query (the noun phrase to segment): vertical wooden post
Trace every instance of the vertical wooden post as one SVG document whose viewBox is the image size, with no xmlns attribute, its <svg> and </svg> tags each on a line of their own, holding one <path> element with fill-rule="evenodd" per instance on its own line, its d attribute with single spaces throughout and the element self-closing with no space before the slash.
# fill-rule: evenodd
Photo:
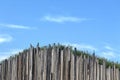
<svg viewBox="0 0 120 80">
<path fill-rule="evenodd" d="M 58 80 L 58 71 L 59 59 L 58 61 L 59 57 L 58 49 L 54 44 L 52 51 L 52 57 L 51 68 L 51 72 L 52 80 Z"/>
<path fill-rule="evenodd" d="M 73 52 L 71 55 L 71 61 L 70 66 L 71 64 L 70 75 L 70 80 L 75 80 L 75 65 L 74 67 L 75 63 L 75 60 L 74 62 L 75 58 Z"/>
<path fill-rule="evenodd" d="M 113 68 L 114 67 L 110 68 L 110 74 L 111 80 L 114 80 L 113 73 Z"/>
<path fill-rule="evenodd" d="M 68 47 L 66 49 L 65 47 L 64 56 L 65 54 L 64 59 L 64 67 L 65 65 L 64 69 L 65 71 L 64 80 L 69 80 L 70 74 L 69 75 L 70 71 L 70 62 L 69 64 L 70 60 L 70 51 Z"/>
<path fill-rule="evenodd" d="M 46 76 L 47 74 L 46 79 L 46 80 L 50 80 L 50 76 L 51 68 L 51 56 L 52 58 L 51 54 L 52 52 L 52 48 L 50 44 L 49 47 L 47 51 L 47 67 L 46 65 L 47 69 L 46 67 L 47 71 Z"/>
<path fill-rule="evenodd" d="M 79 65 L 80 60 L 80 56 L 77 56 L 76 59 L 76 80 L 80 80 L 79 76 L 81 75 L 80 72 L 80 63 Z"/>
<path fill-rule="evenodd" d="M 43 75 L 43 80 L 46 80 L 47 74 L 46 76 L 47 72 L 46 74 L 47 70 L 46 71 L 47 67 L 47 50 L 45 46 L 44 50 L 43 55 L 44 53 L 44 65 L 43 63 L 44 67 L 43 72 L 44 70 Z"/>
<path fill-rule="evenodd" d="M 29 80 L 33 80 L 33 74 L 32 76 L 33 70 L 33 47 L 31 45 L 30 49 L 29 58 Z"/>
<path fill-rule="evenodd" d="M 29 57 L 28 59 L 29 55 L 28 57 L 29 53 L 27 49 L 26 54 L 26 65 L 25 63 L 26 69 L 25 73 L 26 77 L 26 80 L 29 80 L 29 70 L 28 72 L 29 68 L 28 70 L 29 66 L 28 68 L 29 62 Z"/>
<path fill-rule="evenodd" d="M 94 72 L 93 76 L 94 74 L 94 80 L 97 80 L 96 75 L 97 74 L 96 69 L 97 69 L 96 66 L 96 58 L 94 56 L 94 62 L 93 60 L 94 68 L 93 66 Z"/>
<path fill-rule="evenodd" d="M 22 56 L 22 80 L 26 79 L 25 78 L 25 62 L 26 58 L 25 55 L 25 51 L 23 51 Z"/>
<path fill-rule="evenodd" d="M 42 57 L 43 59 L 42 55 L 42 51 L 38 46 L 36 55 L 37 59 L 37 80 L 42 80 L 42 66 L 43 64 Z"/>
<path fill-rule="evenodd" d="M 115 72 L 116 70 L 116 80 L 119 80 L 119 69 L 116 68 Z"/>
<path fill-rule="evenodd" d="M 111 80 L 110 77 L 110 68 L 109 66 L 106 70 L 106 80 Z"/>
<path fill-rule="evenodd" d="M 100 80 L 104 79 L 103 78 L 103 71 L 102 68 L 103 70 L 103 65 L 100 65 Z"/>
<path fill-rule="evenodd" d="M 15 80 L 17 80 L 17 55 L 15 55 L 14 66 L 15 67 L 14 70 L 14 74 L 15 78 L 14 76 Z"/>
<path fill-rule="evenodd" d="M 102 73 L 102 78 L 103 76 L 102 80 L 106 80 L 105 77 L 105 72 L 106 74 L 105 70 L 106 71 L 105 67 L 106 69 L 105 61 L 103 61 Z"/>
<path fill-rule="evenodd" d="M 83 61 L 82 54 L 79 58 L 79 80 L 82 80 L 83 78 Z"/>
<path fill-rule="evenodd" d="M 61 61 L 60 69 L 61 67 L 60 72 L 60 80 L 63 80 L 63 66 L 64 66 L 63 62 L 64 64 L 63 59 L 63 51 L 62 49 L 60 55 L 61 53 L 61 55 L 60 59 L 61 57 L 60 61 L 61 59 L 60 63 Z"/>
<path fill-rule="evenodd" d="M 87 76 L 86 75 L 86 56 L 84 54 L 83 58 L 83 62 L 84 60 L 83 65 L 83 80 L 86 80 Z"/>
<path fill-rule="evenodd" d="M 93 80 L 93 58 L 91 58 L 90 61 L 90 80 Z"/>
<path fill-rule="evenodd" d="M 97 80 L 99 80 L 100 74 L 100 70 L 99 72 L 100 68 L 99 67 L 100 63 L 99 65 L 99 60 L 97 60 Z"/>
<path fill-rule="evenodd" d="M 0 80 L 2 80 L 2 66 L 0 62 Z"/>
<path fill-rule="evenodd" d="M 32 73 L 33 77 L 33 80 L 37 80 L 36 76 L 38 75 L 36 73 L 37 69 L 36 71 L 37 67 L 37 63 L 36 59 L 37 61 L 36 53 L 37 55 L 36 51 L 37 51 L 35 47 L 33 50 L 33 75 Z"/>
</svg>

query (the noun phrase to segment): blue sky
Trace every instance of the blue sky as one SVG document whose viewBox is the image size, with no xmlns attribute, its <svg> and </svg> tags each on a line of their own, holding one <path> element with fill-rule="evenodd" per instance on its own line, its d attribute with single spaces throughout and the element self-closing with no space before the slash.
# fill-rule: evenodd
<svg viewBox="0 0 120 80">
<path fill-rule="evenodd" d="M 89 0 L 41 0 L 12 0 L 13 1 L 3 0 L 5 1 L 0 1 L 0 56 L 1 60 L 22 50 L 26 48 L 28 48 L 30 43 L 34 45 L 35 45 L 39 42 L 41 46 L 59 42 L 59 43 L 67 45 L 71 45 L 78 48 L 78 49 L 87 50 L 91 52 L 94 50 L 96 51 L 96 55 L 99 56 L 104 57 L 110 60 L 119 61 L 120 59 L 120 40 L 119 36 L 120 32 L 120 2 L 119 0 Z"/>
</svg>

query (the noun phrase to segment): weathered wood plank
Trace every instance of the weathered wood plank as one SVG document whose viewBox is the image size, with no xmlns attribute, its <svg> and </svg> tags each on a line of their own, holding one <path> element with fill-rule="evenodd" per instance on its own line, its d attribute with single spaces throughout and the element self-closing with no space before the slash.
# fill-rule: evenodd
<svg viewBox="0 0 120 80">
<path fill-rule="evenodd" d="M 90 58 L 90 80 L 93 80 L 93 60 L 94 59 Z"/>
<path fill-rule="evenodd" d="M 47 50 L 45 46 L 44 50 L 43 55 L 44 53 L 44 62 L 43 66 L 44 64 L 43 75 L 43 80 L 46 80 L 47 74 L 46 76 L 47 72 L 46 74 L 47 70 Z"/>
<path fill-rule="evenodd" d="M 31 45 L 29 56 L 29 80 L 33 80 L 33 74 L 32 76 L 33 70 L 33 47 Z"/>
<path fill-rule="evenodd" d="M 93 66 L 94 66 L 93 69 L 93 74 L 94 72 L 93 76 L 94 75 L 93 79 L 96 80 L 97 79 L 96 76 L 97 72 L 96 74 L 96 59 L 94 55 Z"/>
<path fill-rule="evenodd" d="M 119 80 L 119 69 L 116 68 L 115 72 L 116 74 L 116 80 Z"/>
<path fill-rule="evenodd" d="M 110 80 L 110 68 L 109 66 L 106 70 L 106 80 Z"/>
<path fill-rule="evenodd" d="M 43 80 L 44 67 L 44 51 L 42 49 L 40 52 L 40 75 L 41 73 L 40 77 L 41 79 L 39 80 Z"/>
<path fill-rule="evenodd" d="M 56 58 L 57 56 L 55 51 L 55 47 L 54 46 L 52 50 L 52 54 L 51 67 L 51 80 L 56 80 L 56 73 L 55 75 L 56 69 L 56 61 L 57 63 Z"/>
<path fill-rule="evenodd" d="M 37 72 L 37 62 L 36 53 L 37 55 L 36 51 L 37 51 L 35 47 L 33 50 L 33 80 L 37 80 L 37 76 L 36 78 Z"/>
<path fill-rule="evenodd" d="M 75 61 L 74 62 L 75 58 L 73 52 L 71 55 L 71 60 L 70 67 L 71 65 L 70 72 L 70 80 L 75 80 L 75 65 L 74 67 Z"/>
<path fill-rule="evenodd" d="M 116 68 L 114 63 L 113 72 L 113 76 L 114 78 L 112 79 L 116 80 L 116 74 L 115 70 Z"/>
<path fill-rule="evenodd" d="M 114 80 L 113 73 L 113 68 L 110 69 L 110 74 L 111 80 Z"/>
<path fill-rule="evenodd" d="M 25 70 L 26 68 L 25 75 L 26 76 L 25 80 L 29 80 L 29 70 L 28 72 L 29 68 L 28 70 L 29 66 L 28 68 L 29 64 L 29 57 L 28 59 L 29 55 L 28 57 L 29 54 L 27 49 L 26 54 L 26 60 L 25 65 L 26 67 Z"/>
<path fill-rule="evenodd" d="M 69 79 L 70 75 L 70 51 L 68 47 L 64 49 L 64 72 L 65 70 L 64 75 L 64 79 L 62 80 L 71 80 Z"/>
<path fill-rule="evenodd" d="M 86 80 L 86 74 L 85 76 L 86 72 L 86 62 L 85 55 L 83 55 L 83 63 L 84 61 L 83 66 L 83 80 Z"/>
<path fill-rule="evenodd" d="M 60 69 L 60 80 L 63 80 L 63 66 L 64 66 L 63 62 L 64 64 L 63 59 L 63 50 L 61 50 L 60 54 L 61 52 L 60 61 L 61 62 Z"/>
<path fill-rule="evenodd" d="M 103 70 L 103 65 L 100 65 L 100 80 L 104 79 L 103 78 L 103 71 L 102 68 Z"/>
<path fill-rule="evenodd" d="M 82 54 L 79 58 L 79 66 L 80 64 L 79 68 L 79 72 L 80 76 L 79 74 L 79 80 L 82 80 L 83 78 L 83 61 Z"/>
<path fill-rule="evenodd" d="M 47 77 L 46 80 L 50 80 L 51 67 L 51 61 L 52 53 L 51 55 L 52 51 L 52 48 L 50 44 L 49 47 L 47 51 L 47 67 L 46 65 L 47 69 L 47 74 L 46 72 Z"/>
<path fill-rule="evenodd" d="M 41 51 L 39 47 L 38 47 L 36 55 L 37 61 L 37 80 L 41 80 L 41 65 L 44 65 L 40 63 L 42 63 L 41 58 Z"/>
<path fill-rule="evenodd" d="M 106 80 L 106 77 L 105 79 L 106 76 L 105 75 L 106 71 L 105 73 L 106 69 L 105 61 L 103 61 L 102 73 L 102 78 L 103 76 L 102 80 Z"/>
<path fill-rule="evenodd" d="M 0 80 L 2 80 L 2 66 L 0 62 Z"/>
<path fill-rule="evenodd" d="M 80 71 L 80 63 L 79 65 L 80 59 L 78 55 L 76 58 L 77 62 L 76 60 L 76 80 L 80 80 L 79 77 L 81 75 L 79 71 Z"/>
<path fill-rule="evenodd" d="M 21 68 L 22 64 L 22 59 L 21 54 L 20 52 L 18 59 L 18 72 L 17 77 L 18 75 L 18 80 L 21 80 L 22 78 L 21 70 L 22 72 Z"/>
<path fill-rule="evenodd" d="M 100 74 L 100 72 L 99 69 L 100 71 L 99 67 L 100 63 L 99 65 L 99 61 L 98 59 L 96 64 L 97 70 L 97 80 L 99 80 Z"/>
</svg>

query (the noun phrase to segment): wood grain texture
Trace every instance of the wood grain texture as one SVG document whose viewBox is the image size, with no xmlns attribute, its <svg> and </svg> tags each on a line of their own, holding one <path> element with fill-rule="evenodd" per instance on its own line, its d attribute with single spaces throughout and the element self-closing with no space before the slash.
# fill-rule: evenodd
<svg viewBox="0 0 120 80">
<path fill-rule="evenodd" d="M 55 46 L 57 45 L 51 46 L 49 45 L 48 47 L 40 48 L 38 45 L 35 49 L 32 45 L 29 49 L 23 51 L 18 54 L 0 62 L 0 80 L 120 80 L 120 70 L 114 66 L 112 67 L 106 67 L 106 63 L 107 62 L 103 61 L 103 64 L 99 64 L 99 60 L 94 55 L 90 57 L 86 56 L 82 54 L 78 56 L 78 55 L 73 54 L 73 52 L 70 48 L 70 47 L 61 48 L 60 46 Z"/>
</svg>

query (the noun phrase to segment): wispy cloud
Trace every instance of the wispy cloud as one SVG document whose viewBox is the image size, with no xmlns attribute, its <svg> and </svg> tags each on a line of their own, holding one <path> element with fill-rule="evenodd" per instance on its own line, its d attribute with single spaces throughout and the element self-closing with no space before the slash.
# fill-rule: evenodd
<svg viewBox="0 0 120 80">
<path fill-rule="evenodd" d="M 62 44 L 68 46 L 69 45 L 73 47 L 74 48 L 76 48 L 82 50 L 89 50 L 93 51 L 94 49 L 95 51 L 99 50 L 91 45 L 83 44 L 71 43 L 64 43 Z"/>
<path fill-rule="evenodd" d="M 10 57 L 11 56 L 16 54 L 22 51 L 22 49 L 11 49 L 10 51 L 0 52 L 0 61 L 1 61 Z"/>
<path fill-rule="evenodd" d="M 8 42 L 12 41 L 12 37 L 9 35 L 3 34 L 5 35 L 1 34 L 3 35 L 0 35 L 0 43 Z"/>
<path fill-rule="evenodd" d="M 120 62 L 120 57 L 119 59 L 120 55 L 118 52 L 110 51 L 104 51 L 102 52 L 101 52 L 99 56 L 103 57 L 109 60 L 118 62 L 119 60 Z"/>
<path fill-rule="evenodd" d="M 104 57 L 108 59 L 113 59 L 117 57 L 117 54 L 115 52 L 111 51 L 103 51 L 105 52 L 101 52 L 103 58 Z"/>
<path fill-rule="evenodd" d="M 3 52 L 0 52 L 0 54 L 4 54 L 7 55 L 12 54 L 12 55 L 22 51 L 24 49 L 11 49 L 11 50 Z"/>
<path fill-rule="evenodd" d="M 108 50 L 109 50 L 113 51 L 114 49 L 110 46 L 105 46 L 104 48 Z"/>
<path fill-rule="evenodd" d="M 7 59 L 7 56 L 4 56 L 0 55 L 0 61 Z"/>
<path fill-rule="evenodd" d="M 46 21 L 59 23 L 70 22 L 80 22 L 88 20 L 89 19 L 84 18 L 80 18 L 71 16 L 55 16 L 45 15 L 47 16 L 42 16 L 44 17 L 40 20 Z"/>
<path fill-rule="evenodd" d="M 1 27 L 4 27 L 17 29 L 31 29 L 31 27 L 22 25 L 10 24 L 0 24 Z"/>
<path fill-rule="evenodd" d="M 120 56 L 119 52 L 120 53 L 119 49 L 109 46 L 111 45 L 109 44 L 106 45 L 105 43 L 105 47 L 104 45 L 102 50 L 99 49 L 99 51 L 98 55 L 105 58 L 109 60 L 118 61 L 120 60 L 119 58 Z"/>
</svg>

